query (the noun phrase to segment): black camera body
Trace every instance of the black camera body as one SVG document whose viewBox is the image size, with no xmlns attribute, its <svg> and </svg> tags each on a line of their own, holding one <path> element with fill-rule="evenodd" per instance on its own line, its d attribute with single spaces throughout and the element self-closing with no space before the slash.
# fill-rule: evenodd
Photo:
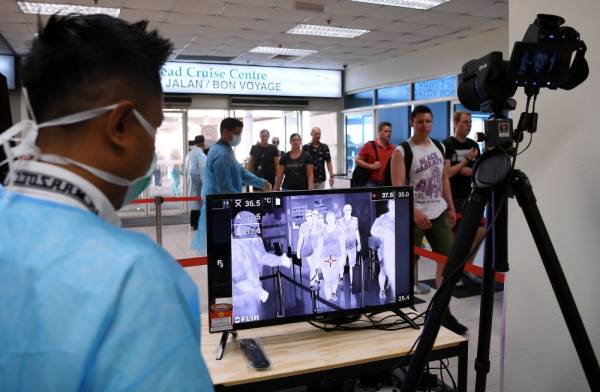
<svg viewBox="0 0 600 392">
<path fill-rule="evenodd" d="M 567 26 L 561 26 L 565 21 L 561 16 L 538 14 L 536 20 L 529 27 L 522 40 L 515 43 L 509 61 L 503 60 L 502 52 L 492 52 L 480 58 L 467 62 L 462 68 L 457 92 L 459 100 L 468 110 L 492 113 L 485 125 L 485 133 L 486 149 L 509 145 L 526 130 L 534 133 L 535 129 L 526 125 L 537 123 L 537 117 L 521 119 L 518 125 L 526 124 L 525 128 L 513 132 L 512 123 L 507 117 L 507 112 L 516 108 L 516 102 L 512 98 L 518 87 L 524 87 L 526 95 L 530 97 L 538 94 L 541 88 L 555 89 L 560 88 L 569 90 L 583 82 L 589 74 L 588 64 L 584 57 L 587 48 L 576 30 Z M 574 52 L 576 57 L 571 62 Z"/>
<path fill-rule="evenodd" d="M 510 60 L 507 77 L 518 86 L 546 87 L 552 89 L 560 88 L 571 89 L 572 78 L 577 79 L 581 77 L 576 69 L 569 73 L 572 53 L 578 51 L 582 43 L 579 33 L 571 27 L 561 26 L 565 21 L 559 16 L 540 14 L 534 23 L 530 25 L 522 41 L 515 43 Z M 574 61 L 573 66 L 577 66 Z"/>
</svg>

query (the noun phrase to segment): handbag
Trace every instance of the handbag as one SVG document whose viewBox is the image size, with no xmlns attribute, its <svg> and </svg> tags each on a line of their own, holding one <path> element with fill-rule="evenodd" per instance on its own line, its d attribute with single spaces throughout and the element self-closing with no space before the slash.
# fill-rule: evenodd
<svg viewBox="0 0 600 392">
<path fill-rule="evenodd" d="M 371 175 L 372 170 L 365 168 L 356 165 L 356 166 L 352 174 L 351 187 L 365 187 Z M 369 141 L 375 153 L 376 161 L 380 161 L 379 160 L 377 149 L 374 141 Z"/>
</svg>

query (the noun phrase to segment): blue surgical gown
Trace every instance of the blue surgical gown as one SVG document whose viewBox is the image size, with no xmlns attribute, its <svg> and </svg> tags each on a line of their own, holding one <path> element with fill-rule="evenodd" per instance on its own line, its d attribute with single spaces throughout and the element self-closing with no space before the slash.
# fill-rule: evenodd
<svg viewBox="0 0 600 392">
<path fill-rule="evenodd" d="M 194 284 L 173 258 L 144 235 L 112 226 L 91 212 L 56 202 L 10 193 L 8 200 L 0 200 L 0 391 L 124 391 L 212 391 L 212 383 L 200 353 L 199 308 L 197 290 Z"/>
<path fill-rule="evenodd" d="M 258 188 L 262 188 L 264 184 L 264 180 L 258 177 L 247 170 L 236 160 L 233 150 L 229 145 L 219 141 L 210 148 L 206 164 L 202 188 L 202 204 L 200 220 L 196 234 L 192 242 L 192 248 L 198 250 L 199 254 L 203 256 L 206 255 L 207 244 L 206 243 L 206 195 L 211 194 L 236 193 L 241 193 L 243 188 L 244 183 L 251 185 Z"/>
<path fill-rule="evenodd" d="M 207 158 L 203 151 L 199 147 L 195 146 L 189 151 L 187 158 L 188 182 L 188 196 L 201 196 L 202 180 L 202 176 L 204 172 Z M 200 202 L 195 201 L 193 202 L 188 202 L 188 205 L 191 210 L 199 210 L 201 207 Z"/>
</svg>

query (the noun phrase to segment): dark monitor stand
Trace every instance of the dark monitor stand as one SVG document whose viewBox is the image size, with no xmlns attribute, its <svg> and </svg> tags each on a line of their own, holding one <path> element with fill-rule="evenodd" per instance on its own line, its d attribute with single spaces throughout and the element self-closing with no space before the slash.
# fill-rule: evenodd
<svg viewBox="0 0 600 392">
<path fill-rule="evenodd" d="M 216 356 L 216 360 L 221 360 L 224 353 L 226 347 L 229 334 L 231 334 L 235 339 L 237 336 L 237 332 L 235 331 L 224 331 L 221 338 L 220 342 L 218 346 Z"/>
<path fill-rule="evenodd" d="M 394 313 L 403 320 L 412 328 L 418 330 L 420 329 L 408 315 L 407 315 L 400 309 L 393 309 L 392 312 Z"/>
</svg>

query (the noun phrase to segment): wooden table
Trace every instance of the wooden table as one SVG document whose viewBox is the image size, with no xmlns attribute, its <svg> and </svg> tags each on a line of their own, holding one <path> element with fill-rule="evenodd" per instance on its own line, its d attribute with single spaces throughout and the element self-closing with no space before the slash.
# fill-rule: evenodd
<svg viewBox="0 0 600 392">
<path fill-rule="evenodd" d="M 238 338 L 257 338 L 271 364 L 270 369 L 258 371 L 252 368 L 231 335 L 221 360 L 215 360 L 215 354 L 221 337 L 220 333 L 209 334 L 206 314 L 203 321 L 201 350 L 216 390 L 239 391 L 259 390 L 264 391 L 310 384 L 317 381 L 339 379 L 377 372 L 392 368 L 406 354 L 422 330 L 406 329 L 394 331 L 369 330 L 324 332 L 304 322 L 252 329 L 238 331 Z M 442 327 L 430 356 L 431 361 L 458 356 L 458 375 L 457 386 L 459 391 L 466 391 L 468 355 L 468 343 L 466 339 Z"/>
</svg>

